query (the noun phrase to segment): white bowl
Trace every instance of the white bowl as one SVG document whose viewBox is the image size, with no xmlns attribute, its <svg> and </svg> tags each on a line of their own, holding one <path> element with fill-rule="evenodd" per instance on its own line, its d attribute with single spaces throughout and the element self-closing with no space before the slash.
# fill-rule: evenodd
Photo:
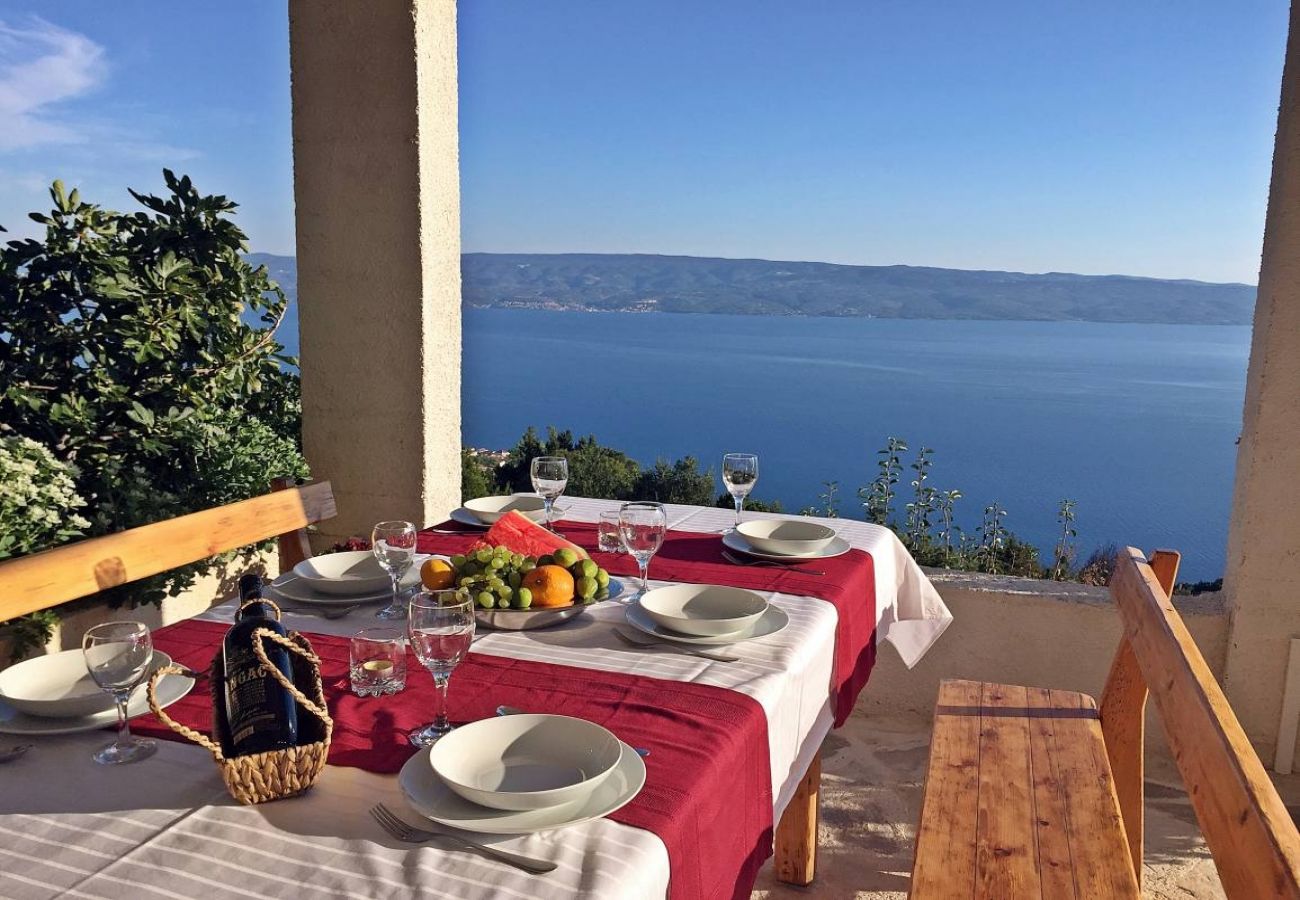
<svg viewBox="0 0 1300 900">
<path fill-rule="evenodd" d="M 681 584 L 647 591 L 638 601 L 641 608 L 657 624 L 664 628 L 686 635 L 712 637 L 735 633 L 755 623 L 767 611 L 768 603 L 761 595 L 739 588 L 714 585 Z"/>
<path fill-rule="evenodd" d="M 530 495 L 510 495 L 508 496 L 489 496 L 466 501 L 463 505 L 476 519 L 485 524 L 493 524 L 509 511 L 517 511 L 534 521 L 540 521 L 544 515 L 544 502 L 541 497 Z"/>
<path fill-rule="evenodd" d="M 506 810 L 534 810 L 575 803 L 588 797 L 618 764 L 623 747 L 611 732 L 587 720 L 563 716 L 535 714 L 517 714 L 486 719 L 459 727 L 436 742 L 430 751 L 430 764 L 437 775 L 458 795 L 481 806 Z"/>
<path fill-rule="evenodd" d="M 0 672 L 0 694 L 7 703 L 23 713 L 44 718 L 76 718 L 93 715 L 114 708 L 114 698 L 96 684 L 88 672 L 83 650 L 74 649 L 28 659 Z M 149 669 L 150 673 L 172 661 L 166 654 L 155 650 Z"/>
<path fill-rule="evenodd" d="M 836 536 L 834 529 L 812 521 L 793 519 L 764 519 L 742 522 L 736 529 L 754 549 L 765 553 L 781 555 L 796 555 L 816 552 L 825 548 Z"/>
<path fill-rule="evenodd" d="M 378 592 L 390 587 L 391 580 L 371 551 L 345 551 L 308 558 L 294 567 L 293 572 L 314 590 L 321 593 L 337 595 L 358 595 Z"/>
</svg>

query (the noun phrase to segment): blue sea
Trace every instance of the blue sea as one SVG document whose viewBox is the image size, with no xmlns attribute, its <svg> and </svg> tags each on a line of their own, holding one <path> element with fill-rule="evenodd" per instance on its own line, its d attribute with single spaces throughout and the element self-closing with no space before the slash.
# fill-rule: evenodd
<svg viewBox="0 0 1300 900">
<path fill-rule="evenodd" d="M 716 472 L 724 451 L 755 451 L 761 458 L 756 497 L 780 501 L 791 511 L 816 502 L 826 480 L 841 483 L 841 515 L 862 516 L 855 490 L 875 476 L 876 453 L 891 435 L 934 450 L 931 485 L 962 490 L 957 519 L 968 532 L 977 528 L 984 505 L 995 502 L 1008 510 L 1007 527 L 1048 551 L 1056 539 L 1059 500 L 1075 499 L 1081 553 L 1108 542 L 1183 551 L 1182 580 L 1211 579 L 1222 574 L 1250 335 L 1248 327 L 858 319 L 665 314 L 567 313 L 524 310 L 465 310 L 462 439 L 467 445 L 507 448 L 532 424 L 589 433 L 645 463 L 693 454 Z"/>
</svg>

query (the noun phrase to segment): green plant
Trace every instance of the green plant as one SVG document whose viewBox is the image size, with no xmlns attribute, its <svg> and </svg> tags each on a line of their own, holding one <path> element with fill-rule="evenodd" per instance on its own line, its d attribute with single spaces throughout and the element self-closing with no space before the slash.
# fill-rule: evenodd
<svg viewBox="0 0 1300 900">
<path fill-rule="evenodd" d="M 1061 529 L 1057 542 L 1053 550 L 1053 560 L 1051 568 L 1051 578 L 1055 580 L 1067 580 L 1071 573 L 1071 567 L 1077 552 L 1074 541 L 1077 536 L 1077 532 L 1073 525 L 1075 518 L 1075 501 L 1062 498 L 1058 511 L 1058 523 Z"/>
<path fill-rule="evenodd" d="M 805 507 L 800 511 L 800 515 L 815 516 L 830 518 L 839 518 L 838 494 L 840 488 L 839 481 L 823 481 L 823 491 L 817 496 L 821 505 Z"/>
<path fill-rule="evenodd" d="M 44 238 L 8 242 L 0 257 L 0 430 L 34 439 L 76 470 L 76 488 L 91 504 L 89 535 L 110 533 L 264 492 L 272 476 L 307 474 L 298 445 L 299 417 L 297 381 L 275 333 L 287 307 L 284 295 L 264 269 L 245 261 L 246 238 L 231 219 L 237 205 L 222 196 L 200 195 L 189 179 L 164 170 L 165 195 L 131 193 L 144 210 L 125 214 L 88 203 L 56 181 L 50 191 L 54 209 L 30 217 L 45 227 Z M 105 592 L 110 602 L 152 602 L 179 592 L 213 564 L 209 560 Z"/>
<path fill-rule="evenodd" d="M 923 447 L 918 450 L 915 460 L 910 466 L 916 474 L 911 483 L 914 494 L 914 499 L 905 506 L 906 513 L 904 537 L 905 543 L 910 547 L 927 550 L 931 541 L 932 517 L 938 506 L 938 491 L 927 484 L 930 469 L 933 463 L 932 458 L 933 450 Z"/>
<path fill-rule="evenodd" d="M 30 438 L 0 435 L 0 483 L 5 487 L 0 493 L 0 559 L 33 553 L 81 536 L 90 525 L 89 521 L 75 511 L 85 506 L 86 502 L 77 492 L 72 467 L 56 459 L 48 449 Z M 52 611 L 42 611 L 7 622 L 13 658 L 19 658 L 49 640 L 58 618 Z"/>
<path fill-rule="evenodd" d="M 999 574 L 999 564 L 1002 560 L 1009 533 L 1003 523 L 1007 513 L 996 501 L 984 508 L 981 524 L 977 531 L 979 538 L 977 557 L 982 570 L 991 574 Z"/>
<path fill-rule="evenodd" d="M 659 502 L 698 505 L 709 505 L 715 481 L 712 470 L 701 471 L 697 460 L 691 455 L 670 464 L 661 458 L 652 467 L 643 471 L 637 481 L 635 493 L 637 499 L 654 500 Z"/>
<path fill-rule="evenodd" d="M 867 521 L 886 527 L 890 523 L 895 492 L 894 487 L 898 482 L 903 467 L 901 454 L 909 448 L 903 440 L 890 436 L 887 442 L 887 446 L 876 454 L 880 457 L 877 466 L 880 474 L 867 486 L 859 489 L 858 494 L 866 513 Z"/>
<path fill-rule="evenodd" d="M 493 494 L 496 488 L 495 481 L 495 472 L 489 469 L 476 454 L 467 449 L 462 449 L 461 460 L 462 464 L 461 487 L 461 502 Z"/>
<path fill-rule="evenodd" d="M 950 489 L 940 492 L 938 499 L 938 510 L 940 518 L 938 539 L 943 555 L 943 565 L 951 565 L 955 559 L 959 558 L 964 536 L 956 526 L 954 518 L 956 501 L 962 498 L 962 492 L 957 489 Z M 954 534 L 957 535 L 958 542 L 957 555 L 954 555 Z"/>
<path fill-rule="evenodd" d="M 548 426 L 546 441 L 540 440 L 535 429 L 530 426 L 510 453 L 506 461 L 497 472 L 497 484 L 501 489 L 511 492 L 531 492 L 530 460 L 538 456 L 561 456 L 569 459 L 569 481 L 565 492 L 577 496 L 617 499 L 629 499 L 634 492 L 641 471 L 636 461 L 617 450 L 600 445 L 593 434 L 576 440 L 571 430 L 560 431 Z"/>
<path fill-rule="evenodd" d="M 767 501 L 751 496 L 745 498 L 744 508 L 745 512 L 757 512 L 780 513 L 784 511 L 783 505 L 779 500 Z M 735 510 L 735 502 L 731 495 L 725 491 L 719 494 L 714 503 L 714 507 Z"/>
</svg>

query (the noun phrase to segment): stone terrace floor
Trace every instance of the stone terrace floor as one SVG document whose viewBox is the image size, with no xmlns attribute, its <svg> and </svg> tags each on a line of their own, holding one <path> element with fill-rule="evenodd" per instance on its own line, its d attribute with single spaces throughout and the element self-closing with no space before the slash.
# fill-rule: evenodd
<svg viewBox="0 0 1300 900">
<path fill-rule="evenodd" d="M 822 803 L 817 880 L 811 888 L 802 889 L 776 883 L 770 864 L 761 872 L 752 897 L 773 900 L 798 897 L 847 898 L 906 898 L 929 739 L 929 725 L 912 718 L 869 714 L 860 710 L 839 730 L 831 733 L 823 749 Z M 1144 896 L 1161 900 L 1207 900 L 1224 897 L 1216 871 L 1172 761 L 1148 760 Z M 1300 798 L 1300 774 L 1284 778 L 1278 786 L 1288 803 Z"/>
</svg>

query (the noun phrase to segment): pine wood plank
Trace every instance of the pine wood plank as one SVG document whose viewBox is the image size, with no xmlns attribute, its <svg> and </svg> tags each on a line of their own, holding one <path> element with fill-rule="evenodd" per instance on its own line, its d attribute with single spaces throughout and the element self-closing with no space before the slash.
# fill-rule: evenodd
<svg viewBox="0 0 1300 900">
<path fill-rule="evenodd" d="M 1132 645 L 1126 638 L 1122 638 L 1107 679 L 1100 701 L 1101 726 L 1116 792 L 1125 826 L 1134 873 L 1140 887 L 1142 874 L 1144 838 L 1144 752 L 1146 709 L 1148 690 Z M 1161 550 L 1152 554 L 1152 568 L 1166 593 L 1173 593 L 1180 557 L 1176 552 Z"/>
<path fill-rule="evenodd" d="M 819 750 L 810 763 L 776 829 L 774 850 L 777 879 L 784 883 L 801 886 L 810 885 L 815 877 L 819 812 L 821 769 L 821 754 Z"/>
<path fill-rule="evenodd" d="M 1043 898 L 1076 898 L 1070 843 L 1070 825 L 1066 799 L 1057 774 L 1053 706 L 1049 691 L 1041 688 L 1027 688 L 1030 737 L 1031 767 L 1039 873 Z"/>
<path fill-rule="evenodd" d="M 999 900 L 1041 897 L 1035 831 L 1035 817 L 1032 781 L 1027 689 L 1021 686 L 986 683 L 982 687 L 980 726 L 975 897 L 979 900 Z"/>
<path fill-rule="evenodd" d="M 1222 692 L 1155 573 L 1139 551 L 1130 547 L 1120 553 L 1110 587 L 1124 619 L 1125 630 L 1156 703 L 1176 763 L 1186 784 L 1202 830 L 1215 861 L 1225 892 L 1229 898 L 1283 897 L 1300 899 L 1300 835 Z"/>
<path fill-rule="evenodd" d="M 1074 692 L 1051 690 L 1050 704 L 1056 712 L 1053 721 L 1054 760 L 1063 798 L 1068 811 L 1068 831 L 1077 895 L 1081 898 L 1138 898 L 1140 894 L 1129 854 L 1129 846 L 1112 781 L 1095 702 L 1086 695 Z"/>
<path fill-rule="evenodd" d="M 0 621 L 53 606 L 221 553 L 274 537 L 335 515 L 335 503 L 329 482 L 323 482 L 278 492 L 109 535 L 80 541 L 53 549 L 0 563 Z"/>
<path fill-rule="evenodd" d="M 981 684 L 977 682 L 950 680 L 941 683 L 935 715 L 920 823 L 918 829 L 910 893 L 913 898 L 958 899 L 968 900 L 974 895 L 979 773 L 979 751 Z"/>
<path fill-rule="evenodd" d="M 280 572 L 287 572 L 313 555 L 306 526 L 279 535 L 277 544 Z M 296 486 L 295 480 L 288 477 L 277 477 L 270 482 L 271 491 L 282 491 L 292 489 Z"/>
</svg>

